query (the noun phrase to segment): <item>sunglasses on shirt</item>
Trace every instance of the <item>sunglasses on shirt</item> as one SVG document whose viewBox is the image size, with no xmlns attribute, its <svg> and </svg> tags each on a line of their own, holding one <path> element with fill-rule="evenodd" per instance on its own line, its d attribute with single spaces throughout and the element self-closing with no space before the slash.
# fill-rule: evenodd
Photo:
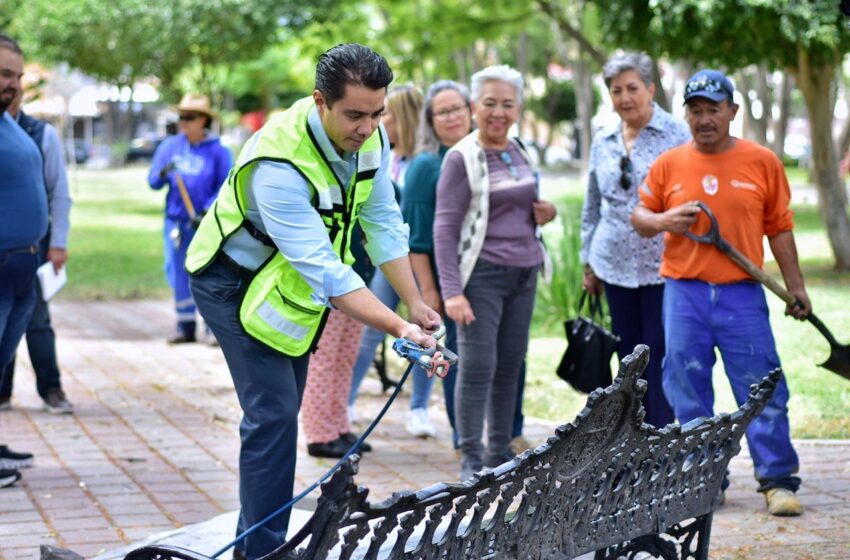
<svg viewBox="0 0 850 560">
<path fill-rule="evenodd" d="M 519 172 L 517 168 L 514 164 L 511 155 L 507 151 L 503 151 L 500 155 L 501 159 L 508 167 L 510 174 L 514 181 L 518 181 L 520 177 L 519 176 Z"/>
<path fill-rule="evenodd" d="M 620 185 L 623 190 L 629 190 L 632 185 L 633 164 L 628 156 L 622 156 L 620 163 L 621 176 L 620 177 Z"/>
</svg>

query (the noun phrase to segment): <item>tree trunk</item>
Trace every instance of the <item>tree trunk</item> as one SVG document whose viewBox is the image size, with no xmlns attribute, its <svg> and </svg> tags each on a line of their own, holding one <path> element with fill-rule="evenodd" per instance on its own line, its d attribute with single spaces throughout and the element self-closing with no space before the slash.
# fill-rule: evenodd
<svg viewBox="0 0 850 560">
<path fill-rule="evenodd" d="M 586 169 L 589 157 L 589 153 L 592 136 L 593 98 L 593 92 L 592 75 L 588 64 L 581 55 L 573 64 L 577 109 L 578 122 L 580 126 L 580 156 L 582 169 Z"/>
<path fill-rule="evenodd" d="M 848 84 L 847 77 L 843 75 L 843 71 L 840 67 L 838 71 L 842 76 L 842 84 L 844 95 L 844 99 L 847 110 L 848 116 L 843 126 L 840 134 L 836 143 L 837 158 L 842 159 L 850 148 L 850 84 Z"/>
<path fill-rule="evenodd" d="M 783 73 L 781 85 L 779 89 L 778 105 L 779 113 L 778 118 L 774 121 L 773 150 L 781 160 L 784 156 L 784 144 L 787 134 L 790 109 L 791 92 L 793 87 L 793 79 L 790 73 Z"/>
<path fill-rule="evenodd" d="M 808 53 L 801 48 L 798 54 L 798 62 L 795 75 L 797 86 L 803 95 L 808 111 L 812 149 L 812 173 L 818 192 L 820 215 L 826 229 L 835 260 L 836 269 L 844 271 L 850 270 L 850 218 L 847 211 L 848 202 L 845 187 L 839 176 L 838 166 L 831 128 L 835 103 L 832 85 L 840 59 L 831 64 L 827 63 L 817 66 L 812 66 Z"/>
<path fill-rule="evenodd" d="M 663 109 L 669 113 L 671 110 L 670 102 L 667 93 L 664 88 L 661 78 L 660 68 L 657 60 L 653 57 L 653 72 L 655 88 L 654 101 Z"/>
</svg>

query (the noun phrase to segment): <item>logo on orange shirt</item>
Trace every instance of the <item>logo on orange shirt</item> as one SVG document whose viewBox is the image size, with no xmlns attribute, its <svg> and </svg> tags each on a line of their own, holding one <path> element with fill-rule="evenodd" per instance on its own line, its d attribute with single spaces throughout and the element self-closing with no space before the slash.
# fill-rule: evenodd
<svg viewBox="0 0 850 560">
<path fill-rule="evenodd" d="M 705 192 L 709 195 L 713 196 L 718 192 L 719 186 L 719 181 L 715 176 L 711 175 L 705 175 L 702 180 L 702 185 Z"/>
</svg>

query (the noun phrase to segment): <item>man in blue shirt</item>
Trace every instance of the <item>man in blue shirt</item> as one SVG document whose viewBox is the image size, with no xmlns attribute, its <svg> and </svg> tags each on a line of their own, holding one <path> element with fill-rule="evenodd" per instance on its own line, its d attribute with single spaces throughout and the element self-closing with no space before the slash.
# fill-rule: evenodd
<svg viewBox="0 0 850 560">
<path fill-rule="evenodd" d="M 0 373 L 14 355 L 31 316 L 35 301 L 35 274 L 39 263 L 38 244 L 47 231 L 47 199 L 44 185 L 42 158 L 38 147 L 8 114 L 6 110 L 20 90 L 23 71 L 23 53 L 13 38 L 0 34 Z M 33 459 L 32 454 L 11 452 L 6 445 L 0 445 L 0 487 L 11 485 L 21 477 L 17 469 L 31 466 Z"/>
<path fill-rule="evenodd" d="M 423 302 L 415 283 L 408 258 L 408 229 L 402 220 L 389 177 L 389 143 L 380 122 L 392 73 L 384 58 L 362 45 L 346 44 L 332 48 L 319 58 L 313 98 L 299 101 L 276 121 L 271 121 L 246 144 L 237 164 L 197 232 L 187 258 L 192 292 L 200 313 L 217 338 L 225 356 L 244 415 L 241 426 L 239 534 L 289 501 L 293 494 L 297 437 L 297 417 L 309 362 L 309 342 L 318 340 L 315 323 L 331 306 L 374 328 L 432 347 L 437 343 L 424 331 L 441 323 L 440 316 Z M 373 263 L 381 268 L 410 311 L 410 323 L 383 305 L 339 256 L 347 251 L 349 216 L 356 215 L 368 241 L 366 249 Z M 265 524 L 236 545 L 233 558 L 260 558 L 285 543 L 289 512 Z M 244 303 L 268 270 L 296 271 L 287 281 L 270 278 L 277 291 L 276 301 L 266 300 L 254 311 Z M 313 159 L 298 168 L 287 157 L 287 150 L 302 158 L 306 149 Z M 359 187 L 372 190 L 366 199 L 355 197 Z M 252 156 L 257 146 L 269 153 Z M 319 185 L 318 176 L 335 178 Z M 294 121 L 290 129 L 276 123 Z"/>
<path fill-rule="evenodd" d="M 44 178 L 47 194 L 49 217 L 48 232 L 39 244 L 41 262 L 51 262 L 57 272 L 64 267 L 68 257 L 67 244 L 71 203 L 66 173 L 64 153 L 58 131 L 50 124 L 26 114 L 21 109 L 23 92 L 19 91 L 8 112 L 39 147 L 44 161 Z M 34 310 L 26 331 L 26 341 L 32 365 L 36 378 L 36 388 L 44 403 L 44 409 L 53 414 L 71 413 L 74 407 L 67 399 L 61 385 L 60 372 L 56 357 L 55 334 L 52 327 L 48 305 L 41 295 L 40 284 L 36 281 L 36 301 Z M 15 363 L 14 357 L 6 367 L 0 387 L 0 410 L 10 409 Z"/>
</svg>

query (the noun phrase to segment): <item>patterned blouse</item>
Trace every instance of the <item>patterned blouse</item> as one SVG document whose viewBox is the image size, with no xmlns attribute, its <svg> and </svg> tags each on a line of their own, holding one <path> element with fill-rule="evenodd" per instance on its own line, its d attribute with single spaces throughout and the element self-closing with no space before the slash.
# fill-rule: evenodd
<svg viewBox="0 0 850 560">
<path fill-rule="evenodd" d="M 677 119 L 657 105 L 653 103 L 653 116 L 633 144 L 628 160 L 624 160 L 626 153 L 621 131 L 621 121 L 602 129 L 594 136 L 590 153 L 588 188 L 582 211 L 580 260 L 591 267 L 598 278 L 610 284 L 629 288 L 664 283 L 659 271 L 663 249 L 663 235 L 647 238 L 640 237 L 630 224 L 630 216 L 639 199 L 638 191 L 655 159 L 662 153 L 692 139 L 686 123 Z"/>
</svg>

